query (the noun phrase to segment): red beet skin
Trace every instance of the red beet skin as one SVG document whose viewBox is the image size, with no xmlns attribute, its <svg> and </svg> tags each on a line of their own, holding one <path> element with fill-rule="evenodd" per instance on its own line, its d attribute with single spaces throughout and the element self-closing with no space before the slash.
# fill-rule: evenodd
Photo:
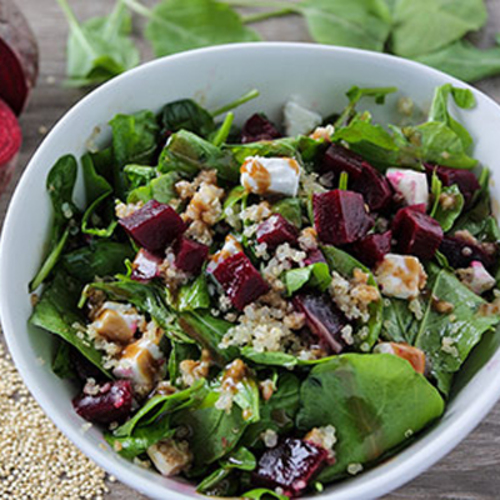
<svg viewBox="0 0 500 500">
<path fill-rule="evenodd" d="M 274 249 L 281 244 L 286 243 L 293 244 L 297 242 L 299 232 L 296 227 L 285 219 L 281 214 L 274 214 L 258 226 L 256 234 L 258 243 L 265 243 L 269 249 Z"/>
<path fill-rule="evenodd" d="M 259 460 L 257 467 L 252 476 L 256 483 L 271 489 L 281 488 L 286 496 L 293 498 L 301 494 L 306 488 L 313 477 L 325 463 L 328 454 L 326 450 L 310 442 L 294 438 L 286 438 L 283 442 L 273 448 L 266 450 Z"/>
<path fill-rule="evenodd" d="M 0 6 L 0 98 L 7 102 L 13 111 L 19 115 L 24 107 L 30 91 L 34 85 L 38 74 L 38 50 L 35 38 L 26 20 L 12 0 L 1 0 Z"/>
<path fill-rule="evenodd" d="M 0 194 L 3 192 L 11 178 L 15 168 L 19 150 L 21 146 L 22 140 L 21 130 L 14 114 L 4 101 L 0 100 Z"/>
<path fill-rule="evenodd" d="M 199 273 L 203 264 L 206 260 L 209 252 L 209 247 L 205 245 L 183 237 L 177 240 L 174 245 L 175 261 L 175 266 L 179 269 L 188 273 L 197 274 Z"/>
<path fill-rule="evenodd" d="M 327 263 L 327 262 L 323 254 L 320 249 L 316 249 L 309 251 L 309 252 L 304 262 L 305 266 L 317 263 Z"/>
<path fill-rule="evenodd" d="M 234 307 L 242 311 L 246 305 L 254 301 L 259 297 L 269 291 L 269 286 L 244 253 L 240 252 L 226 258 L 219 263 L 213 272 L 213 276 L 222 287 L 230 299 Z"/>
<path fill-rule="evenodd" d="M 400 253 L 413 255 L 421 259 L 426 260 L 431 259 L 434 255 L 440 244 L 443 239 L 443 232 L 439 223 L 434 219 L 428 215 L 420 211 L 420 205 L 404 207 L 398 211 L 394 219 L 392 226 L 393 235 L 397 242 L 397 248 Z"/>
<path fill-rule="evenodd" d="M 324 243 L 336 245 L 341 245 L 352 243 L 365 235 L 373 225 L 373 220 L 367 213 L 362 195 L 351 191 L 345 191 L 336 189 L 336 190 L 326 192 L 313 195 L 313 201 L 314 223 L 319 239 Z"/>
<path fill-rule="evenodd" d="M 159 267 L 163 259 L 151 253 L 144 249 L 140 249 L 135 258 L 132 267 L 131 279 L 145 283 L 159 276 Z"/>
<path fill-rule="evenodd" d="M 272 140 L 281 137 L 281 135 L 272 122 L 267 119 L 263 114 L 257 113 L 249 118 L 244 125 L 241 134 L 241 143 L 248 143 L 266 140 Z"/>
<path fill-rule="evenodd" d="M 129 216 L 119 220 L 119 223 L 137 243 L 152 253 L 165 250 L 166 246 L 182 234 L 186 228 L 184 223 L 180 217 L 173 208 L 168 205 L 159 203 L 155 200 L 151 200 Z"/>
<path fill-rule="evenodd" d="M 373 267 L 377 263 L 383 259 L 385 255 L 391 251 L 392 231 L 389 230 L 381 234 L 374 234 L 368 235 L 354 243 L 349 249 L 356 258 L 369 267 Z"/>
</svg>

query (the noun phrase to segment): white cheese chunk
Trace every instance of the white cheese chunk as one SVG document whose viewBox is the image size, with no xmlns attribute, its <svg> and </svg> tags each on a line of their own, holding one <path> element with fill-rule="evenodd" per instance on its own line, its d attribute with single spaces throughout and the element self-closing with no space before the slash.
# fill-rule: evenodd
<svg viewBox="0 0 500 500">
<path fill-rule="evenodd" d="M 462 283 L 475 293 L 480 295 L 494 287 L 496 283 L 495 279 L 491 276 L 480 261 L 473 261 L 469 268 L 461 269 L 457 270 L 457 273 Z"/>
<path fill-rule="evenodd" d="M 207 267 L 207 272 L 211 273 L 215 270 L 218 265 L 224 260 L 233 255 L 243 252 L 243 248 L 237 239 L 232 235 L 227 235 L 223 247 L 216 253 L 212 256 L 210 261 Z"/>
<path fill-rule="evenodd" d="M 386 254 L 383 260 L 377 267 L 375 271 L 375 278 L 383 294 L 387 296 L 403 299 L 409 299 L 417 297 L 422 289 L 425 285 L 427 277 L 423 267 L 418 259 L 413 256 L 393 254 Z"/>
<path fill-rule="evenodd" d="M 191 463 L 193 457 L 188 447 L 188 443 L 185 441 L 178 442 L 172 439 L 166 439 L 168 440 L 163 440 L 151 446 L 146 450 L 149 457 L 160 473 L 165 476 L 172 476 L 178 474 Z"/>
<path fill-rule="evenodd" d="M 408 169 L 401 169 L 391 168 L 387 170 L 386 176 L 396 192 L 403 198 L 407 205 L 425 204 L 427 206 L 429 195 L 428 183 L 426 174 L 422 172 L 418 172 Z"/>
<path fill-rule="evenodd" d="M 262 195 L 270 193 L 280 194 L 288 196 L 296 196 L 299 187 L 300 167 L 297 161 L 293 158 L 281 157 L 272 157 L 268 158 L 256 156 L 251 157 L 247 157 L 240 170 L 240 181 L 247 191 L 257 194 Z"/>
<path fill-rule="evenodd" d="M 284 107 L 284 118 L 286 133 L 287 136 L 307 135 L 322 123 L 322 117 L 318 113 L 311 111 L 304 107 L 293 101 L 288 101 Z"/>
</svg>

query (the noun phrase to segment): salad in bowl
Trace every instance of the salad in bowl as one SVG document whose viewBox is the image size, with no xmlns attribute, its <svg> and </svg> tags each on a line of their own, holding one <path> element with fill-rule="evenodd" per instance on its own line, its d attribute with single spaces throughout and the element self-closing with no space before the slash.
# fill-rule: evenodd
<svg viewBox="0 0 500 500">
<path fill-rule="evenodd" d="M 46 185 L 54 208 L 49 251 L 32 284 L 34 310 L 29 322 L 60 338 L 52 369 L 59 376 L 75 381 L 74 410 L 88 422 L 101 426 L 107 442 L 120 455 L 166 476 L 181 475 L 196 483 L 201 494 L 257 499 L 297 497 L 362 472 L 407 446 L 443 415 L 456 374 L 482 336 L 500 322 L 500 293 L 497 289 L 500 230 L 491 210 L 488 169 L 471 157 L 472 137 L 448 110 L 449 100 L 465 110 L 475 105 L 472 92 L 447 84 L 437 88 L 427 117 L 407 98 L 399 99 L 400 124 L 376 124 L 369 112 L 360 110 L 363 99 L 375 99 L 379 105 L 396 88 L 350 88 L 346 108 L 336 102 L 322 116 L 293 99 L 285 104 L 283 125 L 272 123 L 263 112 L 251 115 L 240 130 L 233 125 L 232 108 L 256 95 L 254 91 L 212 113 L 189 98 L 168 103 L 157 114 L 147 110 L 128 115 L 120 114 L 111 119 L 112 142 L 101 150 L 91 145 L 79 162 L 71 155 L 62 156 L 49 172 Z M 72 197 L 79 167 L 85 184 L 86 204 L 80 207 Z"/>
</svg>

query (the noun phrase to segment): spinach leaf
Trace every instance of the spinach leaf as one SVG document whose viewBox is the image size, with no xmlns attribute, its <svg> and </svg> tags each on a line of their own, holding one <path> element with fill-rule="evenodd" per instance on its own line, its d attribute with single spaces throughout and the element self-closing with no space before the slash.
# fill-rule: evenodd
<svg viewBox="0 0 500 500">
<path fill-rule="evenodd" d="M 297 365 L 299 361 L 296 356 L 282 352 L 276 351 L 269 352 L 271 351 L 260 352 L 250 347 L 245 347 L 241 349 L 241 354 L 244 358 L 253 362 L 257 365 L 272 366 L 284 367 L 290 369 Z"/>
<path fill-rule="evenodd" d="M 331 271 L 336 271 L 347 279 L 351 279 L 354 271 L 356 268 L 368 274 L 368 285 L 374 286 L 378 289 L 376 282 L 370 270 L 347 253 L 333 246 L 322 246 L 321 249 L 329 266 Z M 361 342 L 368 344 L 369 348 L 373 346 L 377 340 L 381 330 L 383 313 L 383 302 L 381 298 L 379 300 L 370 303 L 368 307 L 370 314 L 370 318 L 367 324 L 369 335 Z"/>
<path fill-rule="evenodd" d="M 276 500 L 288 500 L 289 498 L 288 496 L 276 493 L 276 491 L 264 488 L 257 488 L 259 489 L 254 489 L 244 493 L 241 498 L 252 500 L 267 500 L 268 498 L 272 498 Z"/>
<path fill-rule="evenodd" d="M 483 299 L 471 291 L 464 285 L 451 273 L 446 270 L 439 270 L 434 267 L 429 270 L 435 277 L 432 289 L 432 296 L 454 304 L 453 314 L 455 320 L 451 321 L 449 315 L 439 313 L 432 308 L 432 299 L 427 307 L 414 344 L 425 352 L 431 363 L 432 373 L 438 382 L 439 388 L 446 393 L 446 382 L 442 384 L 442 380 L 457 371 L 465 360 L 474 346 L 479 342 L 484 332 L 493 328 L 500 320 L 500 316 L 494 315 L 489 316 L 481 315 L 478 311 L 481 305 L 486 303 Z"/>
<path fill-rule="evenodd" d="M 210 298 L 206 276 L 203 272 L 191 283 L 182 286 L 178 292 L 177 307 L 179 311 L 192 311 L 198 309 L 206 309 L 210 307 Z"/>
<path fill-rule="evenodd" d="M 126 175 L 129 182 L 130 188 L 133 189 L 143 186 L 147 185 L 155 178 L 156 174 L 156 170 L 154 167 L 134 164 L 129 164 L 124 167 L 124 171 Z"/>
<path fill-rule="evenodd" d="M 302 226 L 302 201 L 298 198 L 284 198 L 273 205 L 272 210 L 275 213 L 282 215 L 286 220 L 300 229 Z"/>
<path fill-rule="evenodd" d="M 316 288 L 323 292 L 327 289 L 331 281 L 331 278 L 329 268 L 327 264 L 323 262 L 318 262 L 302 268 L 291 269 L 285 272 L 284 279 L 286 286 L 288 296 L 290 296 L 297 291 L 306 285 Z"/>
<path fill-rule="evenodd" d="M 442 204 L 438 203 L 433 217 L 439 222 L 444 232 L 449 231 L 453 226 L 455 221 L 460 215 L 464 206 L 464 198 L 457 185 L 442 188 L 442 193 L 454 199 L 453 205 L 448 208 L 444 208 Z"/>
<path fill-rule="evenodd" d="M 178 385 L 177 379 L 181 376 L 179 364 L 186 359 L 200 359 L 201 351 L 196 343 L 190 343 L 172 342 L 168 363 L 168 373 L 170 382 L 174 385 Z"/>
<path fill-rule="evenodd" d="M 317 480 L 328 482 L 345 475 L 349 463 L 369 463 L 403 442 L 409 435 L 420 431 L 443 413 L 444 403 L 437 390 L 405 360 L 389 354 L 343 354 L 314 368 L 302 385 L 300 393 L 300 408 L 296 421 L 298 428 L 305 432 L 314 427 L 332 425 L 336 428 L 338 436 L 336 447 L 336 463 L 323 469 Z"/>
<path fill-rule="evenodd" d="M 85 321 L 77 307 L 78 298 L 80 293 L 80 288 L 75 281 L 60 271 L 55 276 L 53 280 L 44 290 L 29 320 L 30 324 L 46 330 L 60 337 L 74 347 L 85 357 L 103 372 L 107 377 L 111 377 L 108 371 L 104 369 L 101 354 L 93 345 L 83 332 L 76 328 L 75 325 L 84 325 Z"/>
<path fill-rule="evenodd" d="M 248 423 L 254 423 L 260 421 L 260 395 L 259 388 L 255 380 L 250 377 L 245 377 L 242 381 L 237 384 L 237 391 L 234 396 L 234 402 L 241 408 L 244 421 Z"/>
<path fill-rule="evenodd" d="M 406 57 L 413 57 L 433 52 L 463 37 L 467 32 L 476 30 L 482 27 L 488 18 L 483 0 L 462 0 L 458 2 L 451 2 L 447 0 L 421 0 L 417 2 L 410 0 L 401 0 L 395 3 L 394 14 L 394 28 L 392 34 L 392 48 L 396 54 Z"/>
<path fill-rule="evenodd" d="M 252 143 L 232 145 L 226 145 L 225 149 L 226 149 L 232 152 L 239 166 L 242 164 L 248 156 L 258 156 L 269 157 L 276 156 L 297 157 L 298 151 L 298 139 L 291 137 L 280 138 L 272 141 L 261 141 Z"/>
<path fill-rule="evenodd" d="M 131 30 L 131 18 L 124 5 L 122 0 L 117 1 L 114 9 L 109 16 L 93 18 L 82 24 L 79 24 L 68 4 L 67 0 L 57 0 L 68 21 L 70 32 L 67 45 L 67 66 L 68 84 L 74 86 L 83 86 L 101 83 L 139 64 L 139 53 L 133 42 L 128 36 Z"/>
<path fill-rule="evenodd" d="M 227 43 L 259 41 L 260 37 L 252 30 L 244 26 L 238 14 L 226 4 L 212 0 L 191 0 L 188 4 L 183 0 L 164 0 L 159 3 L 151 10 L 146 8 L 135 0 L 125 0 L 130 7 L 149 18 L 145 33 L 146 38 L 151 42 L 155 56 L 159 57 L 196 48 Z"/>
<path fill-rule="evenodd" d="M 341 0 L 303 0 L 298 4 L 297 9 L 305 18 L 311 36 L 319 43 L 354 47 L 382 51 L 389 34 L 391 20 L 389 11 L 383 0 L 364 0 L 347 3 Z M 296 7 L 292 3 L 292 8 Z"/>
<path fill-rule="evenodd" d="M 416 318 L 414 313 L 409 308 L 408 301 L 394 298 L 388 299 L 384 299 L 383 318 L 381 336 L 387 340 L 400 343 L 406 343 L 413 345 L 414 341 L 419 329 L 420 323 Z M 425 304 L 423 304 L 421 299 L 414 299 L 419 301 L 423 311 L 425 308 Z"/>
<path fill-rule="evenodd" d="M 175 189 L 175 185 L 180 179 L 180 175 L 176 172 L 173 171 L 159 176 L 153 179 L 146 185 L 137 187 L 128 193 L 127 198 L 127 203 L 134 203 L 141 201 L 145 203 L 153 199 L 161 203 L 168 204 L 173 199 L 177 197 L 177 193 Z"/>
<path fill-rule="evenodd" d="M 212 115 L 204 108 L 191 99 L 181 99 L 165 105 L 160 112 L 160 122 L 164 132 L 174 133 L 183 129 L 206 138 L 215 130 L 215 124 Z"/>
<path fill-rule="evenodd" d="M 72 379 L 76 378 L 74 368 L 70 356 L 71 347 L 69 343 L 66 342 L 61 339 L 57 346 L 56 352 L 54 357 L 52 361 L 51 368 L 54 373 L 61 379 Z"/>
</svg>

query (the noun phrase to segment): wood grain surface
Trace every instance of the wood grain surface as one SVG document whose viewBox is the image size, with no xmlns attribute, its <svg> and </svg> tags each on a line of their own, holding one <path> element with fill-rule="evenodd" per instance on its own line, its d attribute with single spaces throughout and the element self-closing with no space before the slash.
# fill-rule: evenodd
<svg viewBox="0 0 500 500">
<path fill-rule="evenodd" d="M 65 69 L 65 47 L 67 32 L 67 25 L 55 0 L 16 0 L 29 21 L 39 41 L 41 60 L 41 70 L 37 86 L 26 110 L 21 119 L 24 141 L 19 164 L 8 190 L 0 199 L 0 228 L 12 193 L 24 168 L 43 137 L 64 113 L 84 95 L 84 91 L 62 87 Z M 445 500 L 483 500 L 500 498 L 500 402 L 494 408 L 481 424 L 452 452 L 429 470 L 410 483 L 389 495 L 385 499 Z M 310 41 L 302 20 L 296 16 L 280 19 L 273 19 L 256 25 L 256 29 L 268 40 L 293 41 Z M 500 0 L 488 0 L 490 19 L 487 28 L 472 38 L 482 46 L 492 45 L 495 33 L 500 32 Z M 79 20 L 109 12 L 114 0 L 72 0 L 71 3 Z M 109 483 L 111 493 L 105 497 L 109 500 L 142 500 L 146 498 L 118 483 Z M 500 103 L 500 78 L 493 78 L 476 85 Z M 141 41 L 141 51 L 145 60 L 150 57 L 148 49 Z M 138 32 L 141 20 L 134 20 L 134 31 Z"/>
</svg>

